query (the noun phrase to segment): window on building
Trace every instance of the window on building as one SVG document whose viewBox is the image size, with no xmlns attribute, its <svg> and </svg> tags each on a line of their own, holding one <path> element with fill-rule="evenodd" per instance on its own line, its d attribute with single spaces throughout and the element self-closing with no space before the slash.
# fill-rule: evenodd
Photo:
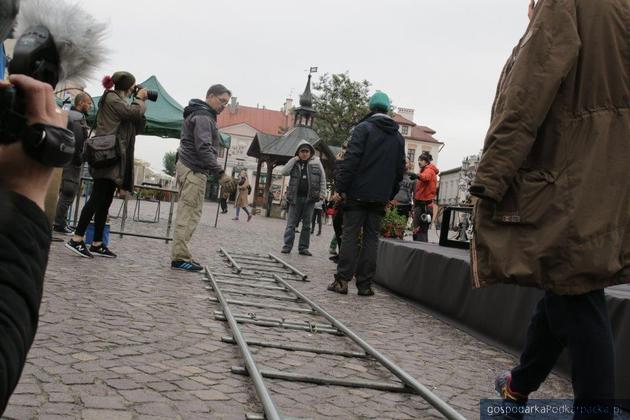
<svg viewBox="0 0 630 420">
<path fill-rule="evenodd" d="M 415 152 L 416 152 L 415 148 L 409 148 L 407 154 L 407 159 L 411 161 L 411 162 L 415 162 Z"/>
<path fill-rule="evenodd" d="M 409 131 L 409 127 L 405 125 L 401 125 L 401 127 L 400 131 L 402 135 L 408 135 Z"/>
</svg>

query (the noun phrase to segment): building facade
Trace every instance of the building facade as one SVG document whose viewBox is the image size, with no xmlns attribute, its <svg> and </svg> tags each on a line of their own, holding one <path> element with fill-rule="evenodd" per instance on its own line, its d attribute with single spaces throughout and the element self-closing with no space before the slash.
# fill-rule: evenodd
<svg viewBox="0 0 630 420">
<path fill-rule="evenodd" d="M 287 99 L 281 110 L 273 110 L 262 107 L 252 107 L 240 105 L 236 97 L 232 97 L 231 101 L 224 111 L 218 116 L 217 124 L 221 133 L 231 136 L 231 146 L 229 150 L 221 148 L 219 152 L 219 160 L 226 165 L 226 173 L 237 177 L 241 170 L 247 171 L 249 181 L 252 186 L 252 192 L 249 198 L 251 204 L 256 193 L 253 189 L 255 179 L 257 175 L 257 159 L 246 155 L 256 134 L 264 134 L 277 136 L 283 134 L 293 127 L 293 99 Z M 274 185 L 282 182 L 282 177 L 274 175 Z M 282 188 L 277 186 L 274 191 Z M 281 193 L 277 192 L 278 198 Z"/>
<path fill-rule="evenodd" d="M 439 181 L 438 206 L 466 205 L 470 203 L 470 195 L 468 191 L 471 183 L 475 176 L 481 154 L 465 157 L 462 162 L 462 166 L 456 168 L 441 172 Z"/>
<path fill-rule="evenodd" d="M 400 125 L 399 130 L 405 140 L 405 149 L 407 157 L 414 165 L 414 172 L 419 172 L 419 167 L 417 159 L 422 152 L 428 152 L 433 156 L 435 164 L 437 163 L 440 152 L 444 145 L 443 143 L 433 137 L 436 131 L 426 126 L 419 125 L 414 122 L 414 109 L 399 107 L 393 115 L 394 120 Z"/>
</svg>

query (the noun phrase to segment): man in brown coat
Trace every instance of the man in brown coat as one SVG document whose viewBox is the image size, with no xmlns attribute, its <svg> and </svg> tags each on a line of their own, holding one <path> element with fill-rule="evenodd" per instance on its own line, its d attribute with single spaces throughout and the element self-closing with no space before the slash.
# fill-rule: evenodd
<svg viewBox="0 0 630 420">
<path fill-rule="evenodd" d="M 474 287 L 482 287 L 498 283 L 508 283 L 544 289 L 546 293 L 534 312 L 519 366 L 497 377 L 497 389 L 504 398 L 523 402 L 546 378 L 564 347 L 568 347 L 572 361 L 572 378 L 576 405 L 598 402 L 610 403 L 614 396 L 614 348 L 604 294 L 604 287 L 630 282 L 630 181 L 627 170 L 630 157 L 630 2 L 623 0 L 538 0 L 526 33 L 515 49 L 501 75 L 482 158 L 470 190 L 478 199 L 474 218 L 475 228 L 471 258 Z"/>
</svg>

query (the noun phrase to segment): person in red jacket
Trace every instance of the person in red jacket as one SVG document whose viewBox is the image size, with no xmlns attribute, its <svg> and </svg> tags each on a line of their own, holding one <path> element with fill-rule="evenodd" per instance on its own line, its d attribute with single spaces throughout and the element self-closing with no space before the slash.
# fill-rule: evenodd
<svg viewBox="0 0 630 420">
<path fill-rule="evenodd" d="M 420 170 L 416 184 L 414 196 L 414 207 L 413 218 L 414 224 L 413 237 L 414 241 L 419 241 L 428 242 L 428 231 L 432 218 L 434 201 L 436 197 L 438 168 L 431 163 L 433 159 L 431 154 L 427 152 L 423 152 L 418 159 Z"/>
</svg>

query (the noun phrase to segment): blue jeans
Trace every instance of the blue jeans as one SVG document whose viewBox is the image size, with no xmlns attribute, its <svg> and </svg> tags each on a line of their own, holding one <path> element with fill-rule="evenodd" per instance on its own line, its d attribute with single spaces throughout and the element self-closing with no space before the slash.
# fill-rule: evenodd
<svg viewBox="0 0 630 420">
<path fill-rule="evenodd" d="M 236 207 L 236 218 L 238 218 L 240 214 L 241 207 Z M 243 211 L 249 216 L 250 216 L 250 214 L 247 208 L 248 207 L 242 207 Z"/>
<path fill-rule="evenodd" d="M 291 250 L 293 247 L 295 236 L 295 229 L 300 220 L 302 223 L 302 228 L 300 234 L 299 243 L 298 247 L 299 251 L 308 250 L 310 243 L 310 225 L 314 208 L 315 202 L 309 202 L 306 197 L 297 197 L 296 202 L 289 205 L 287 221 L 287 226 L 284 235 L 284 245 L 282 249 Z"/>
</svg>

